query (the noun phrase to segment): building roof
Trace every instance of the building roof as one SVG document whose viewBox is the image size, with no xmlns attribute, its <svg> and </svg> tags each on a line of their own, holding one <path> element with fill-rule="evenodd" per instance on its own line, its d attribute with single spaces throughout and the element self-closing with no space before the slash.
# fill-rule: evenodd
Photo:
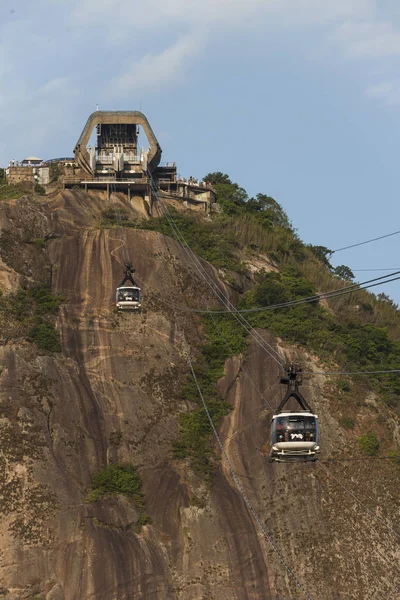
<svg viewBox="0 0 400 600">
<path fill-rule="evenodd" d="M 42 162 L 42 159 L 37 157 L 32 156 L 27 158 L 26 158 L 21 162 L 29 162 L 27 161 L 36 162 Z"/>
</svg>

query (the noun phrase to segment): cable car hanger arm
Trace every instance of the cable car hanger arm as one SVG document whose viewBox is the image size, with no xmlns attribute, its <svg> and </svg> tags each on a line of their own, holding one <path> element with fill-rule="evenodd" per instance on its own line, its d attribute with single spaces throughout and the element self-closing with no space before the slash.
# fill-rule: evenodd
<svg viewBox="0 0 400 600">
<path fill-rule="evenodd" d="M 131 264 L 127 263 L 129 264 L 125 264 L 125 268 L 124 275 L 125 275 L 118 287 L 123 287 L 126 282 L 130 281 L 134 287 L 138 287 L 136 283 L 133 278 L 133 274 L 135 271 Z"/>
</svg>

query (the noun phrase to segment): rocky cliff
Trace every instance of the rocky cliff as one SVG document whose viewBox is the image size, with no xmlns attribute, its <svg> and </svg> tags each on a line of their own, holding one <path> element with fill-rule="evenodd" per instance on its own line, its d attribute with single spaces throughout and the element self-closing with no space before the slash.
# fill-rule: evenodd
<svg viewBox="0 0 400 600">
<path fill-rule="evenodd" d="M 189 372 L 177 325 L 195 354 L 203 339 L 202 323 L 198 315 L 178 311 L 176 323 L 172 303 L 217 306 L 215 299 L 177 242 L 152 231 L 99 227 L 102 214 L 109 206 L 104 195 L 72 190 L 49 197 L 5 202 L 0 207 L 0 284 L 4 295 L 16 293 L 19 287 L 51 281 L 52 292 L 64 297 L 55 322 L 61 341 L 61 352 L 42 352 L 3 315 L 0 356 L 0 597 L 5 599 L 68 600 L 232 600 L 284 600 L 304 598 L 251 516 L 223 459 L 217 466 L 209 487 L 182 461 L 172 459 L 171 447 L 178 434 L 178 415 L 191 407 L 180 392 Z M 224 447 L 244 489 L 266 529 L 310 597 L 321 600 L 400 598 L 399 547 L 399 520 L 398 465 L 386 459 L 293 465 L 270 464 L 263 448 L 267 441 L 271 413 L 264 400 L 275 406 L 280 400 L 276 363 L 250 338 L 246 353 L 228 360 L 218 389 L 233 408 L 218 427 Z M 352 443 L 347 432 L 339 425 L 340 403 L 328 379 L 321 376 L 303 387 L 320 418 L 323 457 L 344 456 Z M 124 495 L 106 495 L 94 503 L 87 499 L 94 475 L 113 463 L 133 463 L 142 477 L 145 507 L 152 521 L 138 528 L 138 506 Z M 143 311 L 139 314 L 115 314 L 113 301 L 116 287 L 122 277 L 121 244 L 126 244 L 134 261 L 143 294 Z M 151 218 L 139 198 L 129 204 L 122 195 L 115 200 L 129 215 Z M 284 345 L 265 331 L 259 332 L 288 359 L 295 359 L 301 350 Z M 367 425 L 377 412 L 372 400 L 359 403 L 359 423 Z M 382 418 L 382 428 L 391 439 L 399 432 L 397 418 L 388 411 Z M 210 276 L 233 298 L 235 293 L 212 265 L 202 262 Z M 301 354 L 302 363 L 315 368 L 317 358 Z"/>
</svg>

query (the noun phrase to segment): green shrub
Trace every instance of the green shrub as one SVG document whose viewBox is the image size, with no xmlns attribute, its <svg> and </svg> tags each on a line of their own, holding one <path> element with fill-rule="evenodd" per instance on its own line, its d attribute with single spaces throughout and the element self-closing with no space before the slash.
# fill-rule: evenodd
<svg viewBox="0 0 400 600">
<path fill-rule="evenodd" d="M 339 379 L 338 381 L 337 379 L 336 385 L 339 391 L 348 392 L 351 390 L 351 386 L 349 381 L 345 379 Z"/>
<path fill-rule="evenodd" d="M 34 187 L 34 192 L 37 194 L 42 196 L 45 195 L 46 191 L 44 187 L 38 183 L 36 183 Z"/>
<path fill-rule="evenodd" d="M 135 525 L 135 532 L 140 533 L 142 526 L 152 522 L 151 518 L 145 511 L 144 497 L 142 491 L 142 481 L 137 469 L 134 465 L 125 463 L 120 463 L 107 466 L 102 471 L 92 476 L 92 485 L 86 497 L 86 502 L 95 502 L 109 495 L 122 495 L 127 497 L 133 501 L 139 513 L 138 519 Z"/>
<path fill-rule="evenodd" d="M 364 435 L 358 438 L 357 440 L 360 449 L 363 454 L 367 455 L 374 456 L 378 454 L 380 444 L 377 435 L 373 432 L 369 432 Z"/>
<path fill-rule="evenodd" d="M 151 518 L 148 514 L 143 512 L 139 517 L 136 523 L 135 528 L 135 532 L 139 534 L 141 530 L 144 525 L 150 524 L 152 523 L 152 519 Z"/>
<path fill-rule="evenodd" d="M 218 395 L 216 387 L 218 380 L 223 376 L 225 360 L 230 357 L 242 353 L 246 348 L 246 332 L 236 321 L 227 319 L 223 317 L 213 317 L 207 316 L 203 318 L 205 338 L 205 343 L 201 349 L 201 353 L 194 367 L 200 388 L 209 410 L 213 423 L 217 427 L 223 416 L 229 413 L 231 406 Z M 173 458 L 178 459 L 189 458 L 191 470 L 204 479 L 207 484 L 211 484 L 213 472 L 216 464 L 212 434 L 212 428 L 203 407 L 195 381 L 190 373 L 181 393 L 184 399 L 200 406 L 191 412 L 181 414 L 179 420 L 179 435 L 173 446 Z"/>
<path fill-rule="evenodd" d="M 89 493 L 90 501 L 95 501 L 108 494 L 119 494 L 127 496 L 133 499 L 141 509 L 143 505 L 143 496 L 141 490 L 142 483 L 141 478 L 136 469 L 133 465 L 121 463 L 110 465 L 92 477 L 92 488 Z"/>
<path fill-rule="evenodd" d="M 59 335 L 52 324 L 43 322 L 35 325 L 29 330 L 28 337 L 39 349 L 52 352 L 61 352 L 61 347 L 59 339 Z"/>
<path fill-rule="evenodd" d="M 46 247 L 46 240 L 43 238 L 36 238 L 32 240 L 32 243 L 41 249 L 45 249 Z"/>
<path fill-rule="evenodd" d="M 0 319 L 6 319 L 9 323 L 13 323 L 18 331 L 24 328 L 28 331 L 28 339 L 34 343 L 42 350 L 54 352 L 60 352 L 61 348 L 58 334 L 53 324 L 53 316 L 58 310 L 60 305 L 64 298 L 53 294 L 48 286 L 43 285 L 33 288 L 20 288 L 16 294 L 8 296 L 0 296 Z"/>
<path fill-rule="evenodd" d="M 355 423 L 353 419 L 347 416 L 342 416 L 339 421 L 342 427 L 346 429 L 354 429 L 355 425 Z"/>
<path fill-rule="evenodd" d="M 392 450 L 388 452 L 388 456 L 390 457 L 391 462 L 393 462 L 395 464 L 400 464 L 400 452 L 396 450 Z"/>
<path fill-rule="evenodd" d="M 20 198 L 27 193 L 32 191 L 32 186 L 29 184 L 23 184 L 0 184 L 0 200 L 5 200 L 16 199 Z"/>
<path fill-rule="evenodd" d="M 49 170 L 50 182 L 54 182 L 58 181 L 63 171 L 62 165 L 58 162 L 54 162 L 50 164 Z"/>
</svg>

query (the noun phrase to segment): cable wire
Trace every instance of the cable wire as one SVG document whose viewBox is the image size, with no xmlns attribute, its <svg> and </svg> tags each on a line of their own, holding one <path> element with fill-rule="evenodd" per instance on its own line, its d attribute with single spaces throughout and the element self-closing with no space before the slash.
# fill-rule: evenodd
<svg viewBox="0 0 400 600">
<path fill-rule="evenodd" d="M 164 213 L 170 226 L 174 233 L 174 235 L 188 256 L 190 260 L 200 274 L 200 275 L 209 286 L 220 302 L 226 306 L 229 310 L 221 312 L 232 314 L 235 318 L 246 330 L 251 336 L 283 369 L 284 367 L 283 359 L 277 351 L 256 331 L 244 317 L 238 316 L 238 311 L 231 302 L 212 280 L 198 259 L 189 246 L 176 225 L 173 221 L 166 206 L 160 201 L 160 205 L 163 207 Z M 266 345 L 275 355 L 275 356 L 264 346 Z M 209 312 L 207 311 L 198 311 L 201 312 Z M 214 313 L 219 311 L 213 311 Z"/>
<path fill-rule="evenodd" d="M 386 238 L 396 235 L 400 233 L 400 230 L 388 234 L 370 239 L 365 241 L 350 245 L 330 251 L 332 253 L 331 254 L 348 249 L 352 248 L 371 243 L 372 242 Z"/>
<path fill-rule="evenodd" d="M 378 269 L 380 268 L 364 269 L 351 269 L 352 272 L 371 272 L 375 271 L 380 272 L 387 271 L 391 271 L 399 269 L 399 267 L 396 267 L 392 268 L 386 268 Z"/>
<path fill-rule="evenodd" d="M 189 350 L 185 341 L 183 333 L 180 329 L 177 322 L 177 315 L 174 311 L 175 320 L 190 370 L 209 422 L 214 435 L 221 451 L 222 455 L 226 462 L 235 484 L 245 504 L 263 535 L 265 539 L 270 545 L 278 557 L 282 565 L 297 587 L 304 595 L 309 600 L 313 600 L 286 561 L 282 553 L 266 530 L 261 520 L 246 493 L 235 471 L 217 431 L 202 392 L 194 369 Z M 163 254 L 161 248 L 160 249 L 161 256 Z M 160 241 L 158 235 L 156 240 Z"/>
<path fill-rule="evenodd" d="M 377 515 L 367 506 L 350 490 L 334 475 L 321 463 L 317 464 L 334 480 L 341 486 L 341 488 L 345 490 L 348 495 L 349 495 L 357 501 L 371 516 L 380 522 L 388 528 L 395 535 L 400 539 L 400 533 L 395 530 L 386 520 L 382 518 Z"/>
<path fill-rule="evenodd" d="M 267 542 L 268 542 L 277 555 L 281 563 L 298 588 L 302 591 L 304 595 L 308 600 L 312 600 L 311 597 L 305 589 L 300 581 L 287 563 L 283 555 L 271 537 L 266 530 L 252 504 L 245 492 L 235 471 L 216 429 L 199 385 L 191 360 L 190 355 L 184 346 L 189 366 L 209 422 L 222 454 L 229 468 L 232 477 L 238 490 L 242 497 L 248 509 L 252 515 Z"/>
<path fill-rule="evenodd" d="M 302 371 L 303 374 L 310 375 L 364 375 L 381 374 L 400 373 L 400 369 L 388 369 L 390 370 L 367 371 L 342 372 L 336 371 L 329 372 L 329 371 L 314 372 L 312 371 Z"/>
<path fill-rule="evenodd" d="M 261 527 L 264 535 L 277 553 L 282 563 L 296 582 L 297 586 L 303 591 L 307 598 L 309 597 L 299 581 L 289 567 L 280 552 L 269 537 L 253 508 L 242 487 L 236 475 L 225 450 L 224 446 L 219 437 L 215 427 L 198 383 L 197 378 L 192 365 L 189 354 L 185 348 L 187 354 L 188 362 L 200 396 L 205 410 L 214 434 L 217 440 L 224 457 L 227 462 L 233 478 L 245 502 L 259 526 Z M 397 536 L 400 537 L 400 536 L 387 522 L 376 515 L 360 500 L 356 497 L 354 493 L 349 490 L 332 474 L 328 470 L 322 463 L 321 466 L 327 473 L 331 477 L 345 489 L 348 494 L 349 494 L 373 516 L 383 523 L 387 527 Z M 369 281 L 375 281 L 387 278 L 398 273 L 391 273 L 390 275 L 381 277 Z M 169 218 L 167 216 L 167 219 L 172 229 L 174 230 Z M 353 288 L 362 284 L 354 284 L 349 288 Z M 374 285 L 380 285 L 380 283 L 376 283 L 373 285 L 367 287 L 374 287 Z M 400 278 L 400 277 L 397 277 L 388 281 L 392 281 Z M 188 246 L 182 235 L 181 237 L 185 242 L 186 246 Z M 400 372 L 395 369 L 390 372 Z M 355 290 L 351 289 L 352 290 L 345 293 L 350 293 Z M 321 297 L 327 295 L 321 293 Z M 179 233 L 179 228 L 175 226 Z M 336 293 L 334 295 L 342 295 Z M 233 311 L 229 310 L 233 315 Z M 210 311 L 202 311 L 206 313 Z M 194 256 L 194 253 L 191 251 Z M 193 264 L 195 264 L 193 260 Z M 231 304 L 229 300 L 229 304 Z"/>
<path fill-rule="evenodd" d="M 399 271 L 370 280 L 335 290 L 300 299 L 272 305 L 266 305 L 262 307 L 256 307 L 245 309 L 236 309 L 234 313 L 239 314 L 260 312 L 282 308 L 286 308 L 319 301 L 359 291 L 394 281 L 400 279 L 400 275 L 391 279 L 386 279 L 394 275 L 398 275 L 400 271 Z M 185 306 L 177 305 L 176 308 L 183 311 L 207 314 L 227 314 L 231 312 L 231 310 L 213 310 L 209 309 L 205 310 L 192 308 Z M 370 283 L 382 279 L 386 280 L 376 283 Z"/>
<path fill-rule="evenodd" d="M 243 367 L 241 364 L 239 373 L 242 372 L 249 381 L 254 388 L 259 394 L 261 398 L 270 410 L 274 410 L 273 408 L 263 393 L 251 377 Z M 213 322 L 215 327 L 217 328 L 220 333 L 223 340 L 227 348 L 228 348 L 232 357 L 235 354 L 231 346 L 224 335 L 222 329 L 219 325 L 215 317 L 211 314 L 210 316 Z M 169 251 L 168 245 L 166 240 L 166 245 Z M 173 303 L 174 309 L 175 307 L 175 303 Z M 265 410 L 265 407 L 262 409 Z"/>
</svg>

